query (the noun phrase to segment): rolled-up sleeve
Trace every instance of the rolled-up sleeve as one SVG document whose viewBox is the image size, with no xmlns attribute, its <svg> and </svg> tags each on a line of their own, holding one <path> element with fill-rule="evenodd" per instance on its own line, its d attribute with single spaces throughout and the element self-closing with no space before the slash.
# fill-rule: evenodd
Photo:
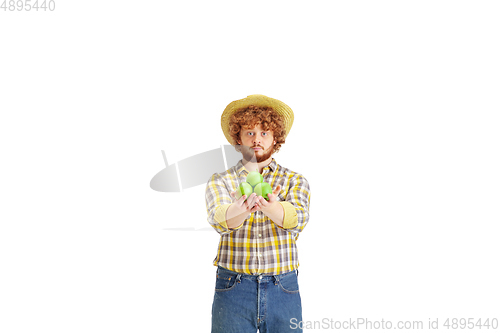
<svg viewBox="0 0 500 333">
<path fill-rule="evenodd" d="M 290 183 L 287 196 L 285 201 L 280 201 L 284 211 L 283 229 L 295 233 L 300 233 L 305 227 L 309 220 L 310 192 L 310 187 L 306 178 L 300 174 L 296 174 L 290 181 Z"/>
<path fill-rule="evenodd" d="M 227 234 L 239 228 L 231 229 L 227 228 L 226 215 L 227 210 L 232 203 L 229 192 L 225 184 L 220 175 L 216 173 L 209 180 L 206 187 L 205 198 L 209 224 L 220 234 Z"/>
</svg>

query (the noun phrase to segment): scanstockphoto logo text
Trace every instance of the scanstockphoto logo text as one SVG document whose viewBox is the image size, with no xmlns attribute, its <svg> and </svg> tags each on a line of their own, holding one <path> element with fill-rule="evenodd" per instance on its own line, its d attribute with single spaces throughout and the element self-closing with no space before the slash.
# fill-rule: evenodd
<svg viewBox="0 0 500 333">
<path fill-rule="evenodd" d="M 454 330 L 459 329 L 461 330 L 474 329 L 498 330 L 498 318 L 470 318 L 428 318 L 428 320 L 400 321 L 394 321 L 382 319 L 378 320 L 370 320 L 366 318 L 350 318 L 346 320 L 337 320 L 330 318 L 324 318 L 320 320 L 310 321 L 300 321 L 295 318 L 290 318 L 290 328 L 293 329 L 344 330 L 355 330 L 359 329 L 382 330 L 391 330 L 395 329 L 404 330 L 415 330 L 430 329 L 435 330 L 450 329 Z"/>
<path fill-rule="evenodd" d="M 0 10 L 13 12 L 17 11 L 18 12 L 28 12 L 51 11 L 55 11 L 56 5 L 55 0 L 1 0 Z"/>
<path fill-rule="evenodd" d="M 391 329 L 395 328 L 402 329 L 423 329 L 424 325 L 423 321 L 398 321 L 395 327 L 391 321 L 387 321 L 383 319 L 374 321 L 366 318 L 356 318 L 354 319 L 350 318 L 346 320 L 337 320 L 330 318 L 324 318 L 320 320 L 312 321 L 299 321 L 295 318 L 291 318 L 290 323 L 290 329 L 304 329 L 341 330 L 341 329 L 345 330 L 350 329 L 354 330 L 361 329 Z"/>
</svg>

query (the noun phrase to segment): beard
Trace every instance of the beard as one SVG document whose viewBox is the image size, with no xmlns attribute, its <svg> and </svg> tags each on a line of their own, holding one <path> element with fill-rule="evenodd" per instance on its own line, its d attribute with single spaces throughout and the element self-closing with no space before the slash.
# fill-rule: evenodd
<svg viewBox="0 0 500 333">
<path fill-rule="evenodd" d="M 252 149 L 252 147 L 243 146 L 239 146 L 244 159 L 247 161 L 256 163 L 260 163 L 265 161 L 270 158 L 273 153 L 273 146 L 271 146 L 266 150 L 261 149 L 260 151 L 256 152 Z M 264 147 L 259 147 L 262 148 Z"/>
<path fill-rule="evenodd" d="M 260 150 L 258 156 L 256 153 L 255 155 L 257 159 L 257 163 L 263 162 L 270 158 L 273 152 L 273 148 L 272 146 L 265 150 Z"/>
</svg>

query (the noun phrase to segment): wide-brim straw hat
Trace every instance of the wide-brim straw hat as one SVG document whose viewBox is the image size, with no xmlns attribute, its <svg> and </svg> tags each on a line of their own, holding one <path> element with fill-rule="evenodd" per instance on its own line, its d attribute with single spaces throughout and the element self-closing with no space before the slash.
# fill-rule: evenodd
<svg viewBox="0 0 500 333">
<path fill-rule="evenodd" d="M 230 134 L 229 125 L 231 117 L 236 111 L 251 105 L 263 107 L 265 106 L 273 108 L 283 119 L 285 128 L 285 139 L 288 134 L 292 126 L 294 119 L 294 115 L 292 109 L 287 105 L 279 100 L 258 94 L 254 94 L 242 99 L 234 101 L 227 105 L 221 117 L 221 126 L 224 134 L 229 143 L 233 145 L 237 144 L 233 140 Z"/>
</svg>

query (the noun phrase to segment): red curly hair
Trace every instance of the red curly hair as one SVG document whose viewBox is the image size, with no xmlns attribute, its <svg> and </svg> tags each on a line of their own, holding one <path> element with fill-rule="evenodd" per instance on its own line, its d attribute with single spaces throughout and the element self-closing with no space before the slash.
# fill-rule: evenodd
<svg viewBox="0 0 500 333">
<path fill-rule="evenodd" d="M 263 131 L 273 131 L 273 138 L 276 143 L 273 149 L 273 154 L 278 152 L 282 144 L 285 143 L 285 135 L 286 133 L 284 123 L 282 117 L 271 107 L 261 107 L 250 105 L 250 106 L 237 110 L 231 117 L 229 123 L 229 131 L 235 145 L 241 138 L 241 129 L 252 129 L 260 123 Z"/>
</svg>

